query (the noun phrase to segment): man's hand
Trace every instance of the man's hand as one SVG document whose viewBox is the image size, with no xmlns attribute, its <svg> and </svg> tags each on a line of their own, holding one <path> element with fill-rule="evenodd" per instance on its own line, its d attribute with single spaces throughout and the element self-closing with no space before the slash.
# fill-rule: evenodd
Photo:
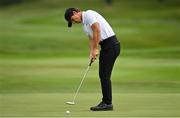
<svg viewBox="0 0 180 118">
<path fill-rule="evenodd" d="M 99 49 L 93 49 L 92 51 L 91 49 L 90 56 L 90 60 L 92 57 L 93 61 L 94 62 L 99 54 Z"/>
</svg>

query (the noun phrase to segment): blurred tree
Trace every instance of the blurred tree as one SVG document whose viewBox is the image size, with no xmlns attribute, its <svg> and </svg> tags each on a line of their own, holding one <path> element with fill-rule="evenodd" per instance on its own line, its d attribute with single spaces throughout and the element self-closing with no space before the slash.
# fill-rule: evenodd
<svg viewBox="0 0 180 118">
<path fill-rule="evenodd" d="M 21 3 L 22 3 L 23 0 L 0 0 L 0 6 L 7 6 L 12 4 Z"/>
<path fill-rule="evenodd" d="M 160 4 L 164 2 L 164 0 L 157 0 Z"/>
<path fill-rule="evenodd" d="M 107 4 L 111 6 L 112 4 L 112 0 L 105 0 Z"/>
</svg>

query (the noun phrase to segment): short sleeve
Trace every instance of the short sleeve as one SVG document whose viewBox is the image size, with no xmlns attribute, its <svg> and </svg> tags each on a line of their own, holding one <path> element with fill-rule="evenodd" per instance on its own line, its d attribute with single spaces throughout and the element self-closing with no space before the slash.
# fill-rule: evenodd
<svg viewBox="0 0 180 118">
<path fill-rule="evenodd" d="M 86 22 L 91 26 L 93 26 L 91 25 L 95 23 L 98 22 L 95 16 L 89 12 L 88 12 L 85 17 L 86 17 Z"/>
</svg>

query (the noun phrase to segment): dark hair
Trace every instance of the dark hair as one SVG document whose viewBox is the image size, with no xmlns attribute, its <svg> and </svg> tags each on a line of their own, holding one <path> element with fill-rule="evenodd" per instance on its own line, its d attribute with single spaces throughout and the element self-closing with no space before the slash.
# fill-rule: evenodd
<svg viewBox="0 0 180 118">
<path fill-rule="evenodd" d="M 79 12 L 81 11 L 77 8 L 70 8 L 66 9 L 64 16 L 65 18 L 68 22 L 68 27 L 71 27 L 72 26 L 71 17 L 72 15 L 73 17 L 73 11 L 78 12 Z"/>
</svg>

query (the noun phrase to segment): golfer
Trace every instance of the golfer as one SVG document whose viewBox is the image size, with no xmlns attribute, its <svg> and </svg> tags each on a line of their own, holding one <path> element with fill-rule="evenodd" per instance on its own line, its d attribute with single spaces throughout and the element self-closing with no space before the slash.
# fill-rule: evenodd
<svg viewBox="0 0 180 118">
<path fill-rule="evenodd" d="M 102 111 L 113 110 L 112 99 L 112 94 L 111 77 L 111 73 L 116 59 L 120 53 L 120 43 L 117 39 L 115 34 L 108 22 L 104 19 L 105 18 L 95 11 L 92 10 L 82 11 L 76 8 L 68 8 L 65 12 L 64 16 L 68 23 L 68 27 L 71 27 L 73 23 L 80 23 L 83 25 L 83 29 L 89 38 L 90 55 L 90 59 L 96 60 L 98 55 L 99 55 L 99 76 L 101 84 L 102 93 L 103 97 L 102 96 L 102 101 L 96 106 L 91 107 L 90 110 L 95 111 Z M 101 48 L 100 53 L 99 51 L 99 44 Z"/>
</svg>

